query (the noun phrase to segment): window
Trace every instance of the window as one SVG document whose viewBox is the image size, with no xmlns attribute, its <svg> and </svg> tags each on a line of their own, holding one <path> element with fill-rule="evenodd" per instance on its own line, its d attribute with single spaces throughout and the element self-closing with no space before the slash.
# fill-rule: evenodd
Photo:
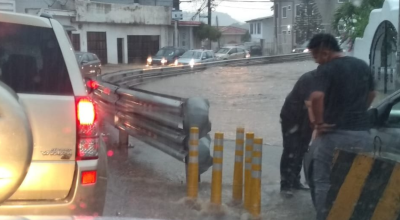
<svg viewBox="0 0 400 220">
<path fill-rule="evenodd" d="M 291 6 L 289 6 L 291 5 L 287 6 L 287 10 L 291 10 Z"/>
<path fill-rule="evenodd" d="M 214 58 L 213 52 L 211 51 L 207 51 L 206 54 L 207 52 L 207 57 L 210 58 Z"/>
<path fill-rule="evenodd" d="M 301 15 L 301 6 L 302 5 L 298 4 L 294 7 L 297 7 L 295 9 L 295 13 L 296 17 L 300 17 Z"/>
<path fill-rule="evenodd" d="M 261 23 L 257 23 L 257 34 L 261 34 Z"/>
<path fill-rule="evenodd" d="M 282 7 L 282 18 L 287 18 L 287 7 Z"/>
<path fill-rule="evenodd" d="M 244 52 L 244 49 L 240 48 L 237 48 L 237 52 L 239 53 Z"/>
<path fill-rule="evenodd" d="M 253 23 L 250 23 L 250 34 L 253 34 Z"/>
<path fill-rule="evenodd" d="M 18 93 L 36 94 L 69 95 L 73 94 L 72 86 L 66 66 L 58 42 L 52 29 L 47 28 L 6 23 L 0 22 L 0 29 L 2 34 L 0 36 L 0 49 L 1 55 L 0 64 L 1 80 Z"/>
<path fill-rule="evenodd" d="M 236 48 L 232 48 L 228 53 L 228 54 L 232 54 L 237 53 L 237 49 Z"/>
<path fill-rule="evenodd" d="M 283 33 L 281 34 L 286 35 L 287 33 L 287 31 L 285 30 L 281 32 Z"/>
</svg>

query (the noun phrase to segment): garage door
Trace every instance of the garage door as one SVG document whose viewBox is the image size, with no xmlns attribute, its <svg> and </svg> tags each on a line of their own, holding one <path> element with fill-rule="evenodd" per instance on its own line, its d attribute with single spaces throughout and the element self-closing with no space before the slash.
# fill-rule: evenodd
<svg viewBox="0 0 400 220">
<path fill-rule="evenodd" d="M 160 37 L 157 35 L 144 35 L 140 36 L 134 35 L 129 35 L 128 38 L 128 62 L 131 63 L 136 63 L 145 62 L 149 55 L 154 55 L 159 49 L 159 41 Z"/>
<path fill-rule="evenodd" d="M 106 32 L 87 32 L 87 38 L 88 48 L 88 52 L 94 53 L 98 56 L 102 63 L 103 64 L 104 64 L 108 63 L 107 56 L 107 43 Z"/>
</svg>

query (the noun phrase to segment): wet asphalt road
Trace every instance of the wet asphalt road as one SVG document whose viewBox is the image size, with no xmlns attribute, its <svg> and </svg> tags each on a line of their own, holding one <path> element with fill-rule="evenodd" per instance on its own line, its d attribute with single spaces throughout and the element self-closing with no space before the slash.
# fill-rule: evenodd
<svg viewBox="0 0 400 220">
<path fill-rule="evenodd" d="M 112 147 L 117 137 L 117 131 L 111 127 L 107 128 L 110 154 L 109 161 L 109 182 L 104 216 L 125 216 L 142 218 L 175 219 L 248 219 L 242 208 L 229 206 L 231 194 L 233 170 L 235 126 L 245 126 L 246 131 L 254 131 L 257 136 L 264 138 L 262 177 L 262 219 L 275 220 L 310 220 L 315 218 L 310 196 L 308 191 L 298 191 L 292 199 L 282 198 L 279 193 L 279 165 L 281 150 L 281 139 L 279 119 L 279 113 L 285 97 L 301 74 L 317 67 L 315 63 L 308 61 L 259 66 L 241 67 L 216 67 L 199 73 L 168 78 L 143 85 L 139 88 L 183 97 L 193 97 L 198 96 L 207 98 L 210 102 L 210 117 L 213 124 L 212 133 L 219 131 L 224 132 L 226 138 L 224 152 L 223 193 L 222 191 L 225 216 L 209 216 L 207 207 L 210 195 L 211 169 L 202 175 L 199 189 L 200 207 L 191 208 L 184 204 L 184 198 L 186 194 L 184 164 L 141 142 L 131 138 L 129 143 L 135 147 L 123 152 Z"/>
</svg>

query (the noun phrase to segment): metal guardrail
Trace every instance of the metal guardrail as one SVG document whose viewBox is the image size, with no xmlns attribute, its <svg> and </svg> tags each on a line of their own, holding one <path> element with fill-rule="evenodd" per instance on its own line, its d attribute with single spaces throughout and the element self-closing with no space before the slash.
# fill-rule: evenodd
<svg viewBox="0 0 400 220">
<path fill-rule="evenodd" d="M 112 84 L 118 85 L 129 88 L 140 84 L 153 79 L 171 76 L 188 73 L 192 73 L 212 67 L 219 66 L 232 66 L 253 65 L 268 64 L 286 62 L 307 60 L 311 59 L 311 55 L 308 53 L 297 53 L 295 54 L 284 55 L 274 56 L 267 56 L 242 59 L 227 60 L 203 63 L 201 64 L 197 64 L 192 67 L 187 65 L 183 66 L 173 66 L 134 70 L 122 71 L 106 74 L 102 76 L 102 81 L 108 82 Z"/>
<path fill-rule="evenodd" d="M 182 66 L 124 71 L 104 75 L 98 78 L 98 88 L 92 93 L 95 101 L 99 107 L 100 115 L 104 120 L 119 129 L 121 136 L 125 137 L 124 143 L 128 144 L 128 134 L 148 144 L 181 161 L 187 156 L 188 146 L 189 129 L 194 126 L 199 128 L 199 138 L 205 138 L 211 130 L 211 124 L 208 117 L 208 100 L 199 98 L 189 99 L 160 94 L 133 88 L 135 86 L 152 79 L 177 75 L 187 73 L 191 73 L 215 66 L 248 65 L 252 65 L 307 60 L 312 57 L 308 54 L 292 54 L 288 55 L 274 56 L 212 62 L 196 65 L 192 67 L 188 66 Z M 209 158 L 209 151 L 201 151 L 207 153 Z"/>
</svg>

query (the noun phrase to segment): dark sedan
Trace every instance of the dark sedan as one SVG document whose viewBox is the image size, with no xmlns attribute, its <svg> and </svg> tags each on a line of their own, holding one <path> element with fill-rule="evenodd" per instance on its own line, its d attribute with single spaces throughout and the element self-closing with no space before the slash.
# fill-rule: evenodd
<svg viewBox="0 0 400 220">
<path fill-rule="evenodd" d="M 147 60 L 147 65 L 168 65 L 175 62 L 178 58 L 186 52 L 186 50 L 182 48 L 170 47 L 162 47 L 153 57 L 149 57 Z"/>
</svg>

